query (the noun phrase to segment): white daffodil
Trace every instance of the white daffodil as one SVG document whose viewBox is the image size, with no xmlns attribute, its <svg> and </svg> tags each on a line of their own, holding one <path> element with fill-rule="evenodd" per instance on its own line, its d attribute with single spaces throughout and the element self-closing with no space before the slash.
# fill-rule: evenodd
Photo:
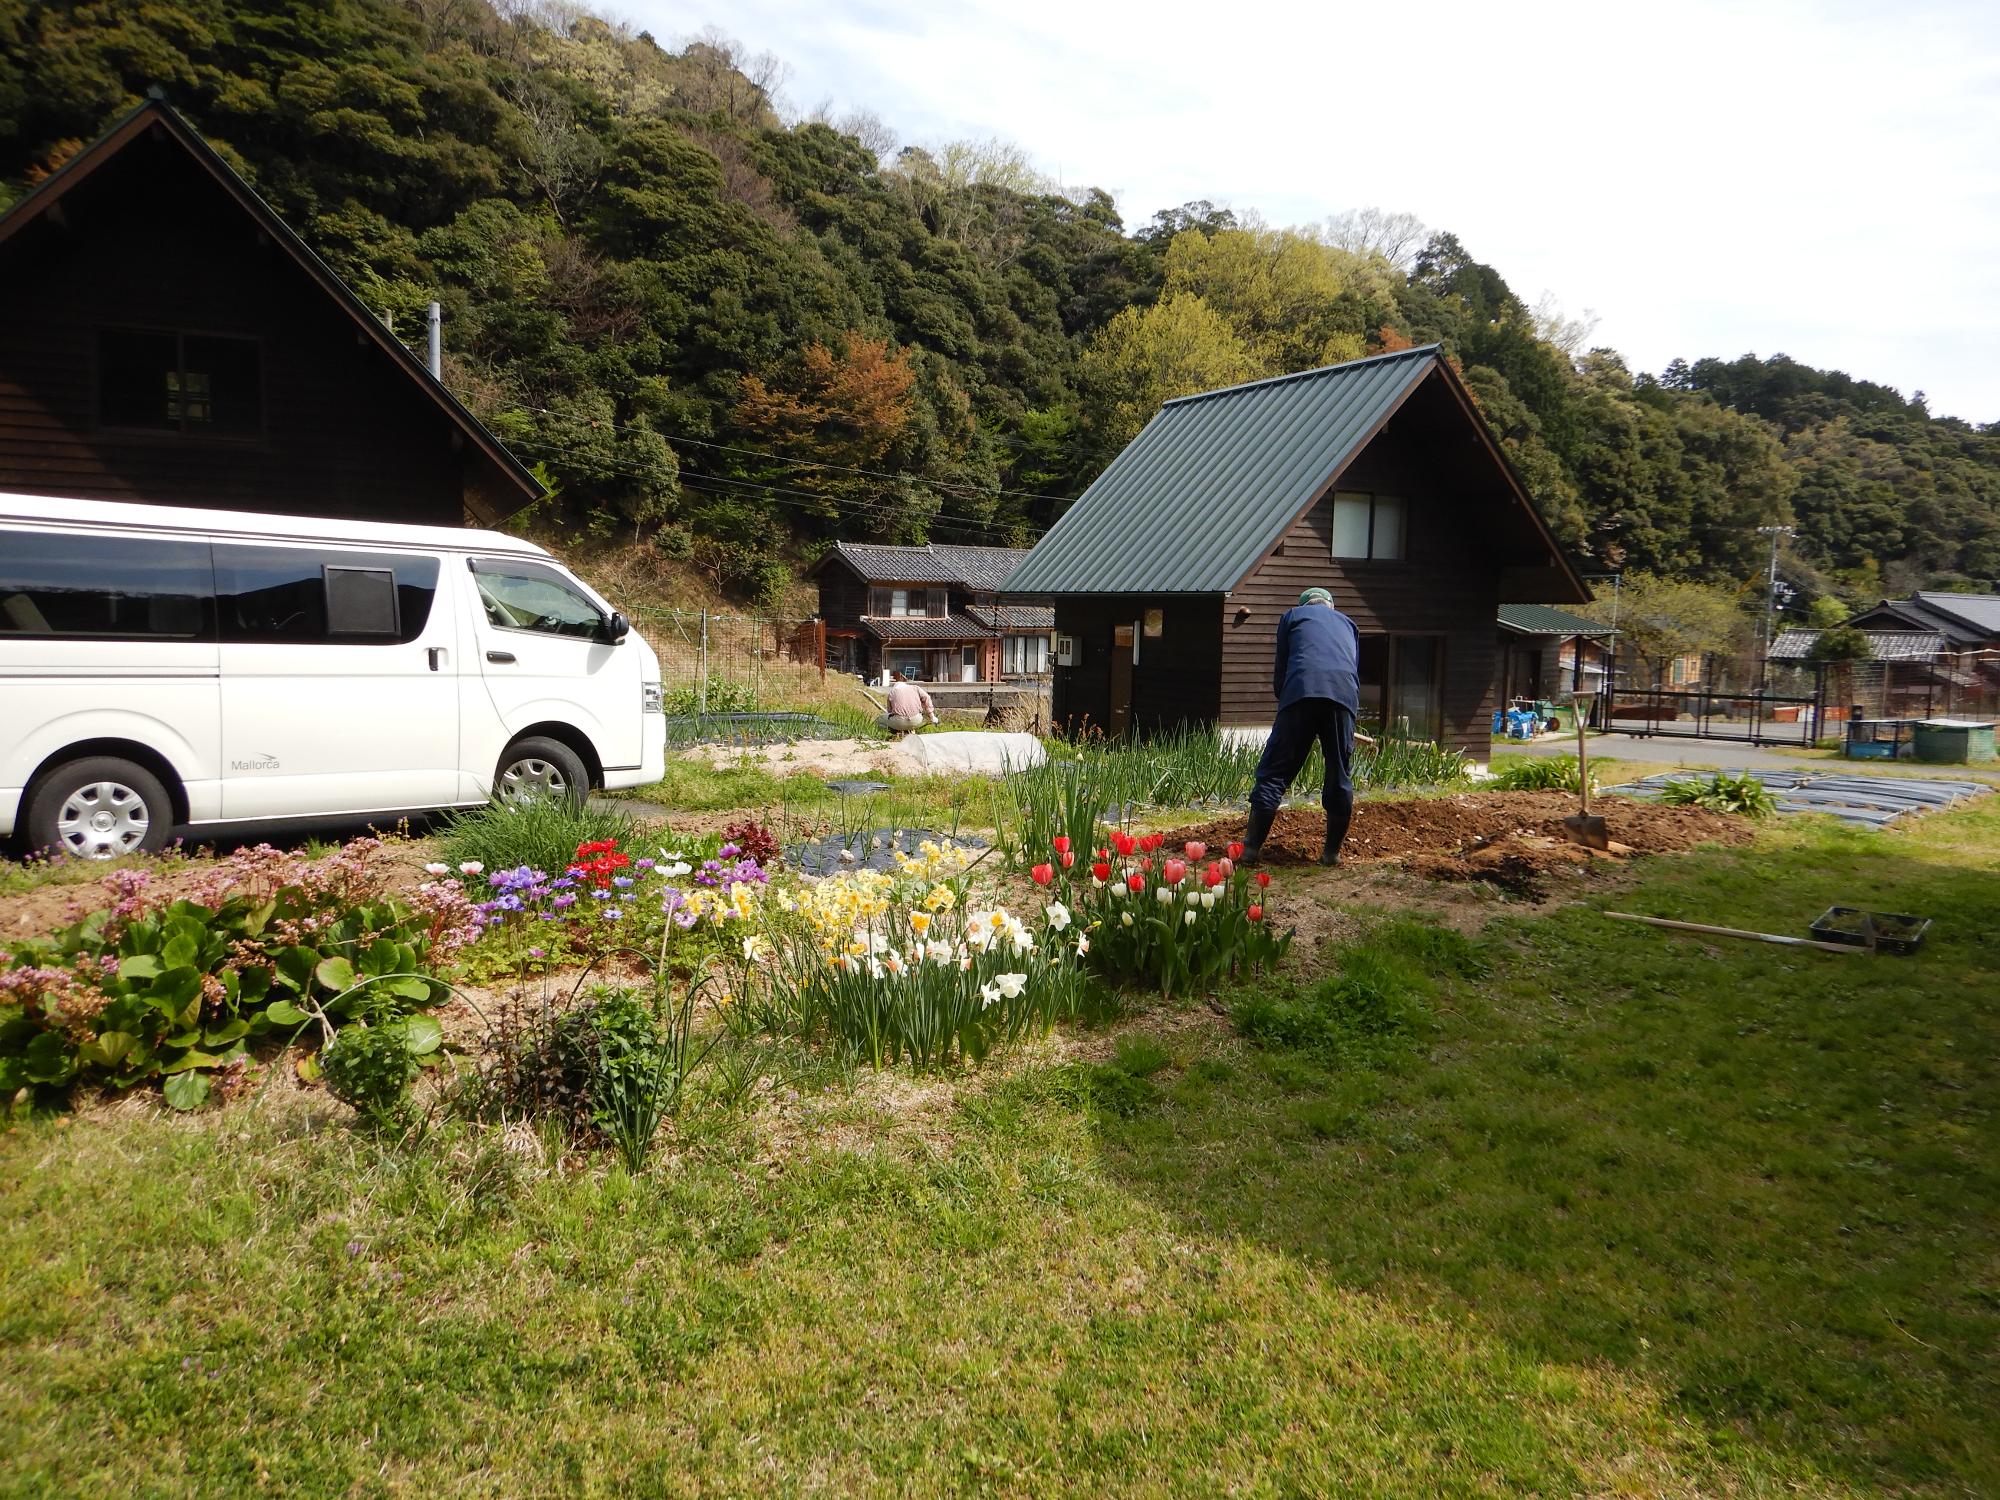
<svg viewBox="0 0 2000 1500">
<path fill-rule="evenodd" d="M 1020 996 L 1026 987 L 1028 976 L 1024 973 L 1004 973 L 997 976 L 992 982 L 1001 996 L 1010 999 Z"/>
<path fill-rule="evenodd" d="M 1001 999 L 1001 992 L 997 981 L 991 981 L 981 987 L 979 993 L 983 1003 L 982 1008 L 990 1007 Z"/>
<path fill-rule="evenodd" d="M 1057 901 L 1046 908 L 1045 913 L 1050 926 L 1057 931 L 1065 930 L 1071 923 L 1071 914 L 1065 905 Z"/>
<path fill-rule="evenodd" d="M 743 938 L 742 949 L 743 957 L 746 962 L 760 963 L 769 957 L 771 951 L 769 942 L 761 934 L 752 934 Z"/>
<path fill-rule="evenodd" d="M 1087 954 L 1090 949 L 1090 943 L 1086 934 L 1079 933 L 1076 946 L 1076 951 L 1080 957 Z"/>
</svg>

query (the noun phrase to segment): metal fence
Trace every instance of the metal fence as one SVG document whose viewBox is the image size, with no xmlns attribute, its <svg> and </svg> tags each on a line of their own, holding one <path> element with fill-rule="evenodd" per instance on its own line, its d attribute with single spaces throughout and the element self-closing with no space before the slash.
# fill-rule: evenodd
<svg viewBox="0 0 2000 1500">
<path fill-rule="evenodd" d="M 1773 691 L 1816 694 L 1823 704 L 1832 735 L 1849 716 L 1872 720 L 1950 718 L 1982 720 L 2000 717 L 2000 650 L 1941 654 L 1927 661 L 1863 661 L 1771 666 L 1770 681 Z"/>
<path fill-rule="evenodd" d="M 708 717 L 824 700 L 830 687 L 834 696 L 865 708 L 869 700 L 841 689 L 860 686 L 854 674 L 826 665 L 827 640 L 824 622 L 816 617 L 637 608 L 631 617 L 660 658 L 669 715 Z M 996 681 L 925 683 L 941 711 L 980 715 L 1008 727 L 1039 728 L 1046 724 L 1051 678 L 1047 671 L 1037 676 L 1008 676 Z"/>
<path fill-rule="evenodd" d="M 1813 694 L 1743 693 L 1702 689 L 1626 688 L 1612 695 L 1609 728 L 1634 735 L 1745 741 L 1752 744 L 1813 745 L 1826 718 L 1821 700 Z"/>
</svg>

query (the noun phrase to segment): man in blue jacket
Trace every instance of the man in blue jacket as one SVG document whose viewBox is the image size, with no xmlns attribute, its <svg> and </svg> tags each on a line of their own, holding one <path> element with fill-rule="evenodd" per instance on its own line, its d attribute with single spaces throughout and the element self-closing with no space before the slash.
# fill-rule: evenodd
<svg viewBox="0 0 2000 1500">
<path fill-rule="evenodd" d="M 1282 799 L 1306 761 L 1315 740 L 1322 746 L 1325 765 L 1323 800 L 1327 822 L 1321 864 L 1335 865 L 1350 821 L 1353 802 L 1350 763 L 1358 709 L 1358 636 L 1353 622 L 1335 608 L 1328 589 L 1310 588 L 1301 593 L 1298 606 L 1286 612 L 1277 625 L 1273 689 L 1280 705 L 1258 767 L 1251 797 L 1244 855 L 1246 864 L 1258 860 Z"/>
</svg>

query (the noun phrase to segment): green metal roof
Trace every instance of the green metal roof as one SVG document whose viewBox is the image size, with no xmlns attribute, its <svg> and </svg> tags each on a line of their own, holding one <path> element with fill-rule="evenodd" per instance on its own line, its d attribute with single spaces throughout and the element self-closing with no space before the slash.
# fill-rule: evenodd
<svg viewBox="0 0 2000 1500">
<path fill-rule="evenodd" d="M 1602 622 L 1575 615 L 1551 606 L 1536 604 L 1502 604 L 1498 610 L 1498 623 L 1503 627 L 1527 634 L 1570 635 L 1610 635 L 1615 633 L 1612 628 Z"/>
<path fill-rule="evenodd" d="M 1236 587 L 1303 510 L 1349 462 L 1413 388 L 1439 364 L 1439 346 L 1431 345 L 1169 401 L 1040 541 L 1006 583 L 1007 593 L 1223 593 Z"/>
</svg>

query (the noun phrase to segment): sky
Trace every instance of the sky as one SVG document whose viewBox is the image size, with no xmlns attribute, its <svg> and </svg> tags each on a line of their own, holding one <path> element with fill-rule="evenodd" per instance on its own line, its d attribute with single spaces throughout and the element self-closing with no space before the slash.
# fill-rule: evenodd
<svg viewBox="0 0 2000 1500">
<path fill-rule="evenodd" d="M 669 44 L 712 25 L 789 65 L 783 98 L 792 111 L 869 109 L 909 144 L 1003 137 L 1070 188 L 1106 188 L 1133 229 L 1164 208 L 1204 198 L 1280 225 L 1312 223 L 1353 207 L 1406 211 L 1455 234 L 1532 306 L 1547 293 L 1565 314 L 1598 316 L 1591 342 L 1617 348 L 1635 370 L 1658 371 L 1674 358 L 1778 353 L 1928 396 L 1933 413 L 2000 422 L 2000 3 L 1712 0 L 1394 4 L 1060 0 L 628 0 L 611 11 Z"/>
</svg>

